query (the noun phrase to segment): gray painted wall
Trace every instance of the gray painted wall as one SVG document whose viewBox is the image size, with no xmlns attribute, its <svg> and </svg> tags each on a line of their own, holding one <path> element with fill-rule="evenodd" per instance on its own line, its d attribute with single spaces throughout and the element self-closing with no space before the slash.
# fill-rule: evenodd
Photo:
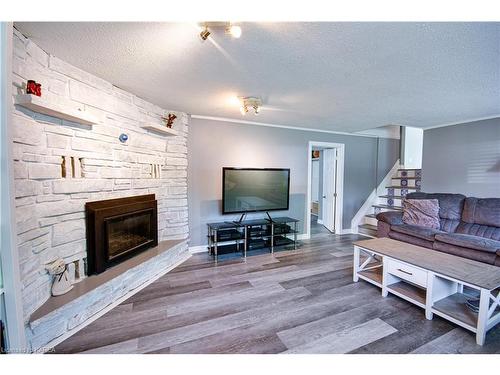
<svg viewBox="0 0 500 375">
<path fill-rule="evenodd" d="M 426 130 L 424 132 L 423 160 L 422 165 L 422 190 L 426 192 L 444 192 L 461 193 L 468 196 L 485 197 L 500 197 L 500 118 L 479 121 L 458 125 Z"/>
<path fill-rule="evenodd" d="M 307 178 L 308 158 L 308 141 L 315 141 L 345 143 L 345 159 L 343 225 L 344 229 L 348 229 L 352 218 L 376 186 L 377 172 L 377 138 L 343 135 L 240 124 L 196 119 L 191 119 L 188 140 L 189 153 L 188 158 L 188 190 L 189 220 L 191 241 L 189 246 L 198 246 L 206 243 L 206 223 L 212 221 L 225 221 L 237 219 L 239 215 L 221 215 L 221 199 L 222 167 L 282 167 L 291 169 L 290 209 L 286 212 L 274 212 L 273 215 L 287 215 L 301 220 L 300 228 L 302 231 L 306 213 Z M 385 169 L 385 174 L 392 168 L 399 155 L 399 140 L 383 139 L 378 148 L 379 153 L 393 153 L 392 158 L 384 157 L 385 168 L 379 163 L 378 174 Z M 253 214 L 248 217 L 261 217 L 263 214 Z"/>
</svg>

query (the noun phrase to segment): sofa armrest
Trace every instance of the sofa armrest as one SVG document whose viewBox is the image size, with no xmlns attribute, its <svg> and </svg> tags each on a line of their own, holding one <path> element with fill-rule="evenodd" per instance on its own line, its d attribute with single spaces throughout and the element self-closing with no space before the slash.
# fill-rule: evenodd
<svg viewBox="0 0 500 375">
<path fill-rule="evenodd" d="M 391 228 L 390 224 L 387 223 L 382 221 L 377 221 L 377 237 L 379 238 L 388 237 L 390 232 Z"/>
<path fill-rule="evenodd" d="M 384 222 L 390 225 L 402 225 L 403 223 L 402 219 L 403 213 L 398 211 L 390 211 L 386 212 L 382 212 L 376 215 L 377 220 Z"/>
</svg>

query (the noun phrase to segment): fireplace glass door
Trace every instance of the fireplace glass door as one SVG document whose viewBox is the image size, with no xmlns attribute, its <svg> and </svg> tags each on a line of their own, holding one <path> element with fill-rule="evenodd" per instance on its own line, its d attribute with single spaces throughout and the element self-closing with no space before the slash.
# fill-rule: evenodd
<svg viewBox="0 0 500 375">
<path fill-rule="evenodd" d="M 107 256 L 109 262 L 126 254 L 151 245 L 155 240 L 152 225 L 152 220 L 153 210 L 150 209 L 131 213 L 125 215 L 121 215 L 105 219 Z"/>
</svg>

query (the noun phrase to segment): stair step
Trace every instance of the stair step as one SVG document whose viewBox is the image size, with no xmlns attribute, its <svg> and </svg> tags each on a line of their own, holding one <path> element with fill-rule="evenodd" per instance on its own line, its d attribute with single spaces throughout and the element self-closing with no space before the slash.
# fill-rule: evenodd
<svg viewBox="0 0 500 375">
<path fill-rule="evenodd" d="M 361 228 L 368 229 L 372 230 L 377 231 L 377 226 L 369 224 L 361 224 L 357 227 Z"/>
<path fill-rule="evenodd" d="M 421 180 L 421 177 L 415 177 L 398 176 L 390 178 L 393 179 L 398 179 L 415 180 Z"/>
<path fill-rule="evenodd" d="M 398 199 L 402 199 L 405 197 L 401 196 L 399 196 L 393 195 L 395 196 L 387 195 L 381 195 L 383 196 L 379 196 L 379 198 L 387 198 Z"/>
<path fill-rule="evenodd" d="M 422 169 L 420 168 L 416 168 L 418 169 L 412 168 L 400 168 L 402 169 L 398 169 L 398 171 L 418 171 Z"/>
<path fill-rule="evenodd" d="M 377 226 L 378 220 L 377 220 L 375 215 L 373 214 L 368 214 L 367 216 L 366 214 L 363 220 L 363 224 L 367 224 L 370 225 Z"/>
<path fill-rule="evenodd" d="M 371 237 L 377 237 L 377 228 L 375 225 L 367 224 L 362 224 L 358 226 L 358 233 L 364 234 Z"/>
<path fill-rule="evenodd" d="M 402 207 L 398 206 L 393 206 L 380 204 L 378 205 L 372 205 L 372 207 L 380 208 L 391 209 L 397 211 L 402 211 L 403 209 Z"/>
</svg>

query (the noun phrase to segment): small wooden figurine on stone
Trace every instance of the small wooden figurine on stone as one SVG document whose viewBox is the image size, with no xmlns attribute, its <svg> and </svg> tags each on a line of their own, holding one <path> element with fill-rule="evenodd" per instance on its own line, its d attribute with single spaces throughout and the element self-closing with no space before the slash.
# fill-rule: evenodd
<svg viewBox="0 0 500 375">
<path fill-rule="evenodd" d="M 73 287 L 70 280 L 69 275 L 67 271 L 65 261 L 61 258 L 59 258 L 54 261 L 46 266 L 46 268 L 50 274 L 54 276 L 53 282 L 51 290 L 53 296 L 57 296 L 62 295 L 70 291 Z"/>
<path fill-rule="evenodd" d="M 174 114 L 169 112 L 168 117 L 166 117 L 162 116 L 162 119 L 165 124 L 166 127 L 168 128 L 172 128 L 174 120 L 178 117 Z"/>
</svg>

